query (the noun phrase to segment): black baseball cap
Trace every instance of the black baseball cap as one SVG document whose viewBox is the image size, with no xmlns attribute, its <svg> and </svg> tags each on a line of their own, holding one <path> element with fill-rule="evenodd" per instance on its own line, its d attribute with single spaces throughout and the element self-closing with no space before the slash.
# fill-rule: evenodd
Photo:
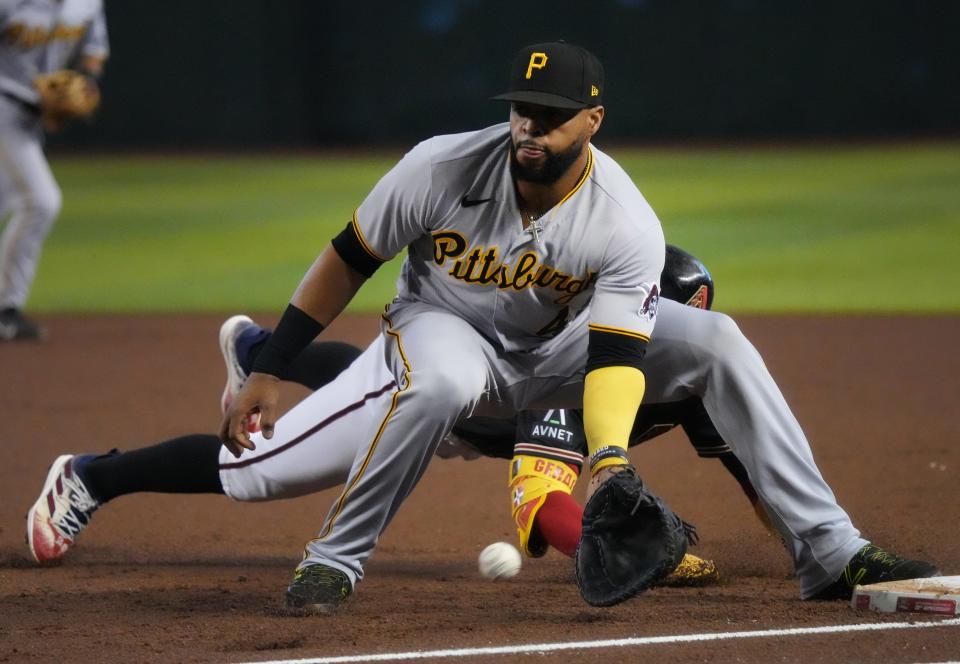
<svg viewBox="0 0 960 664">
<path fill-rule="evenodd" d="M 557 108 L 578 109 L 601 105 L 604 86 L 604 70 L 598 58 L 585 48 L 561 41 L 529 45 L 520 50 L 513 64 L 509 91 L 491 98 L 497 100 L 528 103 Z"/>
</svg>

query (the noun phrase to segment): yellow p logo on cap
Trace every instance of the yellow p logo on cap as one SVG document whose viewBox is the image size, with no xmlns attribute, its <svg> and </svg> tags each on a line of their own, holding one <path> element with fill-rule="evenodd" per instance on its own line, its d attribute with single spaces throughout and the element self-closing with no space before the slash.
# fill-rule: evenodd
<svg viewBox="0 0 960 664">
<path fill-rule="evenodd" d="M 548 59 L 547 54 L 542 52 L 535 52 L 531 54 L 525 78 L 530 80 L 534 69 L 542 69 L 546 66 Z"/>
</svg>

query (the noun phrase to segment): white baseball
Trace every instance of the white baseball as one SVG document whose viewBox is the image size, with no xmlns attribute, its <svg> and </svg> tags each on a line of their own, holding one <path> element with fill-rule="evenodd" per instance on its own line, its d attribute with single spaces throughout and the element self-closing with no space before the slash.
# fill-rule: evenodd
<svg viewBox="0 0 960 664">
<path fill-rule="evenodd" d="M 503 580 L 511 578 L 517 575 L 521 568 L 521 553 L 512 545 L 505 542 L 496 542 L 483 549 L 479 556 L 478 565 L 480 574 L 487 579 L 496 580 Z"/>
</svg>

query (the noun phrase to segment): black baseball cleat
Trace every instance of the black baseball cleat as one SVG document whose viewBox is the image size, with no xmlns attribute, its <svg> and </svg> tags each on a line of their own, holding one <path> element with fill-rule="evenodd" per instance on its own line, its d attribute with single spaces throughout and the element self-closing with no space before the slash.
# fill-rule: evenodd
<svg viewBox="0 0 960 664">
<path fill-rule="evenodd" d="M 298 569 L 285 595 L 285 609 L 299 613 L 331 614 L 335 612 L 352 592 L 352 584 L 345 573 L 335 568 L 320 564 L 313 564 Z"/>
<path fill-rule="evenodd" d="M 7 341 L 34 341 L 42 339 L 45 335 L 44 329 L 31 320 L 25 317 L 19 309 L 13 308 L 0 309 L 0 342 Z"/>
<path fill-rule="evenodd" d="M 816 600 L 849 600 L 856 586 L 892 581 L 939 576 L 940 572 L 935 566 L 927 562 L 907 559 L 897 556 L 871 544 L 867 544 L 858 551 L 843 570 L 838 579 L 809 599 Z"/>
</svg>

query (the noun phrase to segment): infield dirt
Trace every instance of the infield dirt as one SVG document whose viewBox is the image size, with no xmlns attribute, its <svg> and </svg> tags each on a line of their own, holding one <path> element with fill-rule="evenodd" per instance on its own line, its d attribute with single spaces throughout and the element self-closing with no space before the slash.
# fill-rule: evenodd
<svg viewBox="0 0 960 664">
<path fill-rule="evenodd" d="M 698 459 L 682 434 L 672 433 L 634 449 L 632 456 L 645 480 L 701 532 L 695 553 L 715 559 L 723 577 L 720 585 L 701 589 L 657 589 L 612 609 L 591 609 L 578 597 L 570 561 L 557 553 L 529 562 L 513 581 L 492 584 L 477 574 L 476 554 L 491 541 L 513 541 L 504 461 L 436 461 L 384 536 L 356 593 L 336 617 L 288 618 L 277 611 L 304 542 L 316 532 L 336 492 L 273 504 L 236 504 L 221 496 L 136 495 L 120 498 L 101 509 L 63 566 L 40 569 L 32 563 L 23 541 L 24 515 L 42 486 L 48 464 L 60 453 L 131 449 L 186 433 L 215 431 L 223 371 L 216 343 L 220 316 L 150 316 L 47 317 L 52 338 L 42 345 L 0 344 L 0 448 L 4 453 L 0 499 L 0 661 L 169 661 L 220 662 L 825 625 L 902 620 L 906 617 L 854 612 L 845 602 L 802 602 L 781 543 L 765 534 L 736 485 L 717 461 Z M 933 560 L 948 574 L 960 573 L 960 417 L 960 317 L 741 317 L 740 325 L 760 350 L 809 437 L 822 472 L 865 536 L 902 554 Z M 564 661 L 708 661 L 907 662 L 944 660 L 960 656 L 960 627 L 752 640 L 561 653 Z M 376 319 L 353 316 L 336 323 L 324 336 L 365 345 L 376 334 Z M 292 386 L 284 396 L 288 406 L 305 392 Z"/>
</svg>

